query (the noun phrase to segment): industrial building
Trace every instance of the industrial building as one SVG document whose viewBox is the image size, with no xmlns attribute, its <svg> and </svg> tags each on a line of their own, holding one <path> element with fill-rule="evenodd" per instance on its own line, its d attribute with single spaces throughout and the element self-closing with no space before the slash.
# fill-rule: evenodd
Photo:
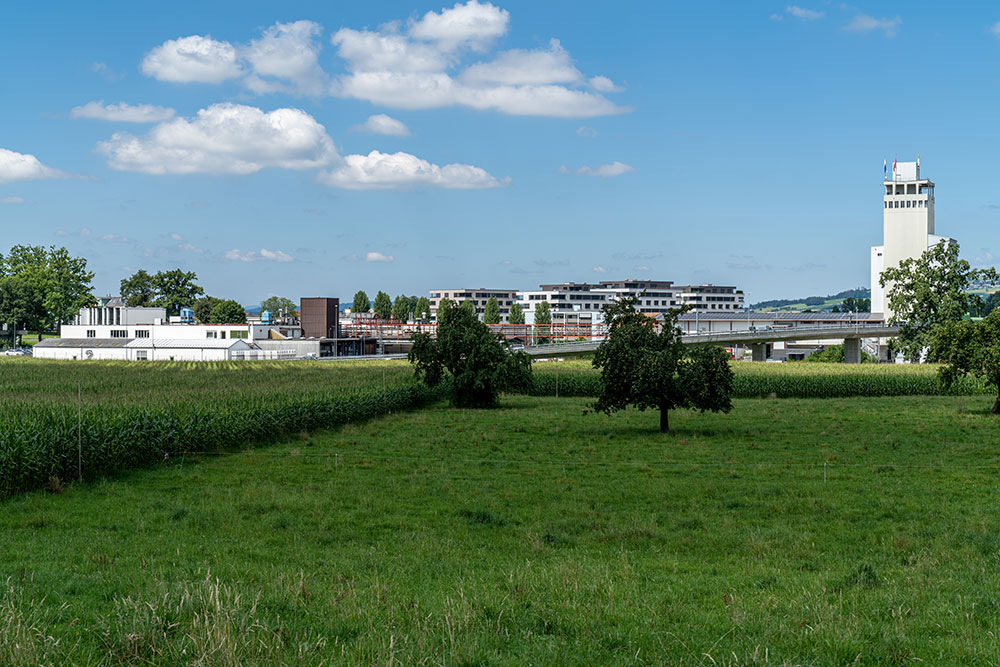
<svg viewBox="0 0 1000 667">
<path fill-rule="evenodd" d="M 871 312 L 882 314 L 887 322 L 893 316 L 889 310 L 886 291 L 880 284 L 881 273 L 887 268 L 896 267 L 905 259 L 918 258 L 927 250 L 942 242 L 955 242 L 949 238 L 935 235 L 935 204 L 934 183 L 920 175 L 920 161 L 918 156 L 915 162 L 893 162 L 891 178 L 883 180 L 883 244 L 871 247 Z"/>
<path fill-rule="evenodd" d="M 441 289 L 431 290 L 429 294 L 432 319 L 436 320 L 437 310 L 442 299 L 447 298 L 458 305 L 468 300 L 474 305 L 481 320 L 486 304 L 490 298 L 497 298 L 502 323 L 508 323 L 510 307 L 517 299 L 517 290 L 512 290 L 477 288 L 463 288 L 461 289 Z"/>
</svg>

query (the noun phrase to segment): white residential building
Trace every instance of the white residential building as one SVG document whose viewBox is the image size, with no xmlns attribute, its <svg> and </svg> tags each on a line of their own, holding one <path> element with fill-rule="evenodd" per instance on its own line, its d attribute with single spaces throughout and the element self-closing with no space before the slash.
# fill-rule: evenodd
<svg viewBox="0 0 1000 667">
<path fill-rule="evenodd" d="M 543 300 L 549 304 L 553 324 L 595 324 L 603 321 L 602 307 L 610 300 L 608 293 L 594 291 L 598 284 L 571 283 L 540 285 L 538 290 L 521 291 L 517 293 L 517 302 L 521 304 L 525 317 L 525 323 L 533 324 L 537 307 Z"/>
<path fill-rule="evenodd" d="M 920 176 L 919 156 L 915 162 L 894 162 L 891 178 L 883 181 L 883 245 L 871 247 L 871 313 L 883 314 L 886 322 L 893 316 L 888 307 L 886 292 L 880 285 L 880 276 L 885 269 L 898 266 L 904 259 L 920 257 L 925 251 L 943 241 L 954 241 L 948 238 L 935 235 L 935 207 L 934 183 Z"/>
</svg>

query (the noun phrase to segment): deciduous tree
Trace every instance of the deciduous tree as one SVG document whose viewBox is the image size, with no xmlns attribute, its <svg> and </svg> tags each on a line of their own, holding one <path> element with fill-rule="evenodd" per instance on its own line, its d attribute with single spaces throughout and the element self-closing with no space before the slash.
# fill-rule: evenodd
<svg viewBox="0 0 1000 667">
<path fill-rule="evenodd" d="M 501 319 L 501 315 L 498 300 L 494 297 L 490 297 L 487 302 L 484 308 L 483 321 L 486 324 L 500 324 Z"/>
<path fill-rule="evenodd" d="M 535 306 L 534 325 L 540 326 L 541 335 L 536 335 L 536 342 L 540 344 L 547 344 L 550 340 L 549 334 L 552 321 L 550 306 L 547 301 L 543 300 Z"/>
<path fill-rule="evenodd" d="M 290 299 L 278 296 L 270 296 L 260 302 L 261 309 L 270 312 L 272 316 L 276 317 L 291 316 L 295 316 L 297 312 L 297 304 Z"/>
<path fill-rule="evenodd" d="M 429 322 L 431 318 L 431 304 L 428 298 L 423 296 L 418 298 L 414 309 L 415 319 Z"/>
<path fill-rule="evenodd" d="M 192 308 L 197 322 L 204 324 L 212 322 L 212 311 L 222 300 L 212 296 L 204 296 L 196 301 Z"/>
<path fill-rule="evenodd" d="M 912 358 L 930 345 L 935 327 L 959 321 L 971 311 L 976 312 L 982 305 L 982 297 L 968 291 L 972 281 L 998 282 L 998 273 L 993 269 L 973 269 L 966 260 L 959 259 L 959 244 L 955 242 L 941 242 L 926 251 L 918 258 L 907 258 L 896 267 L 890 267 L 881 273 L 880 284 L 887 288 L 888 306 L 892 312 L 890 324 L 900 324 L 899 348 Z"/>
<path fill-rule="evenodd" d="M 390 319 L 392 316 L 392 301 L 390 296 L 385 292 L 380 290 L 377 294 L 374 303 L 373 309 L 375 314 L 382 319 Z"/>
<path fill-rule="evenodd" d="M 995 310 L 979 322 L 968 320 L 949 323 L 936 327 L 932 335 L 931 348 L 932 357 L 948 363 L 939 369 L 939 376 L 945 386 L 949 388 L 961 377 L 968 375 L 985 378 L 986 384 L 997 389 L 998 395 L 991 410 L 991 414 L 1000 414 L 1000 310 Z"/>
<path fill-rule="evenodd" d="M 182 307 L 193 307 L 199 297 L 205 294 L 203 288 L 196 284 L 197 276 L 195 272 L 185 272 L 180 269 L 159 272 L 153 276 L 157 295 L 154 305 L 165 308 L 168 316 L 177 316 Z"/>
<path fill-rule="evenodd" d="M 681 331 L 676 325 L 677 311 L 668 311 L 658 333 L 654 319 L 635 311 L 636 298 L 625 298 L 604 308 L 609 333 L 596 352 L 592 365 L 601 372 L 602 391 L 594 405 L 595 410 L 609 414 L 631 405 L 643 410 L 650 408 L 660 410 L 660 432 L 669 431 L 668 412 L 673 409 L 682 408 L 728 412 L 731 408 L 733 374 L 729 364 L 729 354 L 722 348 L 711 346 L 686 346 L 681 339 Z"/>
<path fill-rule="evenodd" d="M 351 311 L 356 314 L 367 313 L 371 307 L 371 303 L 369 298 L 365 291 L 359 290 L 354 296 Z"/>
<path fill-rule="evenodd" d="M 518 303 L 511 304 L 508 320 L 510 324 L 524 324 L 525 320 L 522 306 Z"/>
<path fill-rule="evenodd" d="M 410 315 L 410 299 L 405 295 L 398 295 L 393 303 L 392 310 L 392 317 L 403 323 L 408 322 Z"/>
<path fill-rule="evenodd" d="M 246 316 L 244 307 L 234 300 L 225 300 L 217 303 L 212 309 L 210 319 L 213 324 L 246 324 Z"/>
<path fill-rule="evenodd" d="M 120 285 L 120 295 L 127 307 L 148 307 L 152 306 L 157 296 L 156 284 L 153 276 L 144 269 L 140 269 L 129 277 L 121 280 Z"/>
<path fill-rule="evenodd" d="M 522 351 L 512 352 L 502 336 L 493 334 L 489 327 L 479 321 L 475 313 L 464 307 L 455 308 L 450 305 L 438 308 L 437 338 L 425 333 L 415 334 L 409 358 L 414 367 L 416 377 L 431 386 L 436 386 L 447 377 L 451 378 L 450 397 L 454 406 L 474 408 L 494 407 L 497 403 L 500 392 L 528 388 L 531 380 L 531 362 Z"/>
</svg>

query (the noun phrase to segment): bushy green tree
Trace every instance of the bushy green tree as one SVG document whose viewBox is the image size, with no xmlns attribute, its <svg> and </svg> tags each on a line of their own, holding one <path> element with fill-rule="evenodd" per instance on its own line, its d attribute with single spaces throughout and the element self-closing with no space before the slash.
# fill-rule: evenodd
<svg viewBox="0 0 1000 667">
<path fill-rule="evenodd" d="M 512 352 L 501 336 L 493 334 L 488 326 L 478 321 L 476 314 L 463 307 L 455 308 L 449 305 L 438 309 L 438 325 L 436 338 L 426 333 L 415 333 L 409 359 L 414 366 L 416 377 L 430 386 L 436 386 L 450 376 L 450 397 L 452 404 L 459 407 L 480 408 L 492 407 L 497 404 L 500 392 L 527 389 L 531 381 L 531 362 L 522 351 Z"/>
<path fill-rule="evenodd" d="M 210 319 L 213 324 L 246 324 L 246 316 L 244 307 L 234 300 L 225 300 L 217 303 L 212 309 Z"/>
<path fill-rule="evenodd" d="M 498 300 L 494 297 L 490 297 L 487 302 L 484 308 L 483 321 L 486 324 L 500 324 L 501 319 L 501 315 Z"/>
<path fill-rule="evenodd" d="M 436 310 L 435 316 L 435 320 L 438 324 L 444 319 L 444 313 L 453 308 L 456 308 L 455 302 L 449 298 L 446 297 L 441 299 Z"/>
<path fill-rule="evenodd" d="M 474 317 L 478 319 L 478 315 L 476 306 L 474 302 L 470 300 L 464 300 L 459 306 L 460 309 L 464 309 L 466 311 Z"/>
<path fill-rule="evenodd" d="M 41 292 L 45 316 L 38 324 L 39 328 L 52 327 L 70 320 L 78 314 L 79 309 L 94 302 L 91 284 L 94 274 L 87 270 L 87 259 L 71 256 L 65 247 L 15 245 L 6 256 L 0 256 L 0 276 L 16 276 L 31 285 L 31 291 Z"/>
<path fill-rule="evenodd" d="M 297 313 L 298 308 L 296 303 L 290 299 L 278 296 L 270 296 L 260 302 L 262 312 L 265 310 L 269 312 L 275 317 L 290 316 L 294 317 Z"/>
<path fill-rule="evenodd" d="M 982 309 L 982 297 L 968 291 L 973 281 L 997 282 L 999 278 L 995 269 L 973 269 L 966 260 L 959 259 L 959 244 L 955 242 L 941 242 L 926 251 L 918 258 L 909 258 L 901 261 L 898 267 L 891 267 L 882 272 L 879 283 L 887 290 L 888 306 L 892 313 L 889 323 L 901 326 L 897 346 L 910 357 L 914 358 L 930 345 L 935 327 L 960 321 L 969 313 Z"/>
<path fill-rule="evenodd" d="M 157 296 L 153 305 L 165 308 L 168 316 L 177 316 L 182 307 L 192 307 L 200 296 L 204 295 L 204 289 L 196 284 L 197 276 L 195 272 L 185 272 L 179 269 L 167 271 L 161 271 L 153 276 Z"/>
<path fill-rule="evenodd" d="M 547 301 L 543 300 L 535 306 L 534 325 L 541 325 L 540 329 L 541 335 L 536 335 L 536 342 L 539 344 L 547 344 L 550 340 L 549 334 L 552 319 L 550 306 Z"/>
<path fill-rule="evenodd" d="M 153 277 L 145 269 L 140 269 L 129 277 L 121 280 L 120 285 L 120 296 L 127 307 L 148 307 L 152 306 L 157 296 L 156 284 Z"/>
<path fill-rule="evenodd" d="M 429 322 L 431 318 L 431 304 L 428 298 L 423 296 L 418 298 L 414 309 L 415 319 Z"/>
<path fill-rule="evenodd" d="M 377 294 L 374 303 L 373 309 L 375 314 L 382 319 L 390 319 L 392 316 L 392 301 L 390 296 L 385 292 L 380 290 Z"/>
<path fill-rule="evenodd" d="M 367 313 L 371 307 L 371 303 L 369 298 L 365 291 L 359 290 L 354 296 L 351 311 L 356 314 L 363 313 Z"/>
<path fill-rule="evenodd" d="M 192 308 L 196 321 L 203 324 L 212 322 L 212 311 L 222 300 L 212 296 L 204 296 L 196 301 Z"/>
<path fill-rule="evenodd" d="M 609 414 L 631 405 L 643 410 L 650 408 L 660 410 L 660 432 L 669 431 L 668 413 L 670 409 L 683 408 L 729 412 L 734 378 L 725 349 L 713 346 L 689 346 L 682 343 L 681 332 L 676 325 L 677 310 L 666 313 L 659 333 L 653 319 L 636 311 L 637 298 L 625 298 L 604 307 L 609 334 L 599 347 L 592 363 L 601 372 L 602 392 L 593 406 L 595 410 Z"/>
<path fill-rule="evenodd" d="M 12 347 L 16 345 L 16 335 L 18 329 L 32 330 L 40 330 L 43 326 L 47 314 L 44 306 L 42 291 L 26 277 L 16 276 L 0 276 L 0 323 L 6 323 L 10 337 L 8 345 Z"/>
<path fill-rule="evenodd" d="M 511 324 L 524 324 L 525 320 L 522 306 L 518 302 L 511 305 L 508 318 L 508 322 Z"/>
<path fill-rule="evenodd" d="M 1000 414 L 1000 310 L 995 310 L 979 322 L 967 320 L 948 323 L 938 327 L 934 330 L 931 342 L 931 353 L 934 358 L 944 361 L 947 365 L 939 369 L 939 376 L 944 385 L 949 388 L 961 377 L 969 375 L 985 378 L 986 384 L 993 387 L 999 392 L 991 410 L 991 414 Z"/>
<path fill-rule="evenodd" d="M 403 323 L 407 322 L 409 320 L 410 312 L 410 298 L 404 295 L 398 295 L 393 303 L 392 310 L 392 317 Z"/>
</svg>

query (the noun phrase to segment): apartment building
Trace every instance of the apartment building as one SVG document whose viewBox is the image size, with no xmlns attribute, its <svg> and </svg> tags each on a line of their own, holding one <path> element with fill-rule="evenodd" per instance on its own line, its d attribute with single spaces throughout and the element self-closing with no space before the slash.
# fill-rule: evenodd
<svg viewBox="0 0 1000 667">
<path fill-rule="evenodd" d="M 638 280 L 629 279 L 618 281 L 602 281 L 594 287 L 594 291 L 607 296 L 608 301 L 617 301 L 623 298 L 637 298 L 637 311 L 645 313 L 658 313 L 680 306 L 679 297 L 672 281 Z"/>
<path fill-rule="evenodd" d="M 594 284 L 569 282 L 560 284 L 541 284 L 538 290 L 521 291 L 517 293 L 517 300 L 523 308 L 526 323 L 533 324 L 537 305 L 543 301 L 548 302 L 553 324 L 578 324 L 597 323 L 603 320 L 601 309 L 609 301 L 608 294 L 593 291 L 598 285 Z"/>
<path fill-rule="evenodd" d="M 496 298 L 499 306 L 501 323 L 508 323 L 510 306 L 517 301 L 517 290 L 510 290 L 479 288 L 475 289 L 465 288 L 462 289 L 440 289 L 432 290 L 429 294 L 431 309 L 432 319 L 436 321 L 437 315 L 437 309 L 442 299 L 447 298 L 456 304 L 460 304 L 465 301 L 471 301 L 475 307 L 481 321 L 487 301 L 492 297 Z"/>
<path fill-rule="evenodd" d="M 708 284 L 701 285 L 675 286 L 674 290 L 678 304 L 691 306 L 691 312 L 699 312 L 738 311 L 745 308 L 743 291 L 738 289 L 734 286 L 723 286 Z"/>
</svg>

